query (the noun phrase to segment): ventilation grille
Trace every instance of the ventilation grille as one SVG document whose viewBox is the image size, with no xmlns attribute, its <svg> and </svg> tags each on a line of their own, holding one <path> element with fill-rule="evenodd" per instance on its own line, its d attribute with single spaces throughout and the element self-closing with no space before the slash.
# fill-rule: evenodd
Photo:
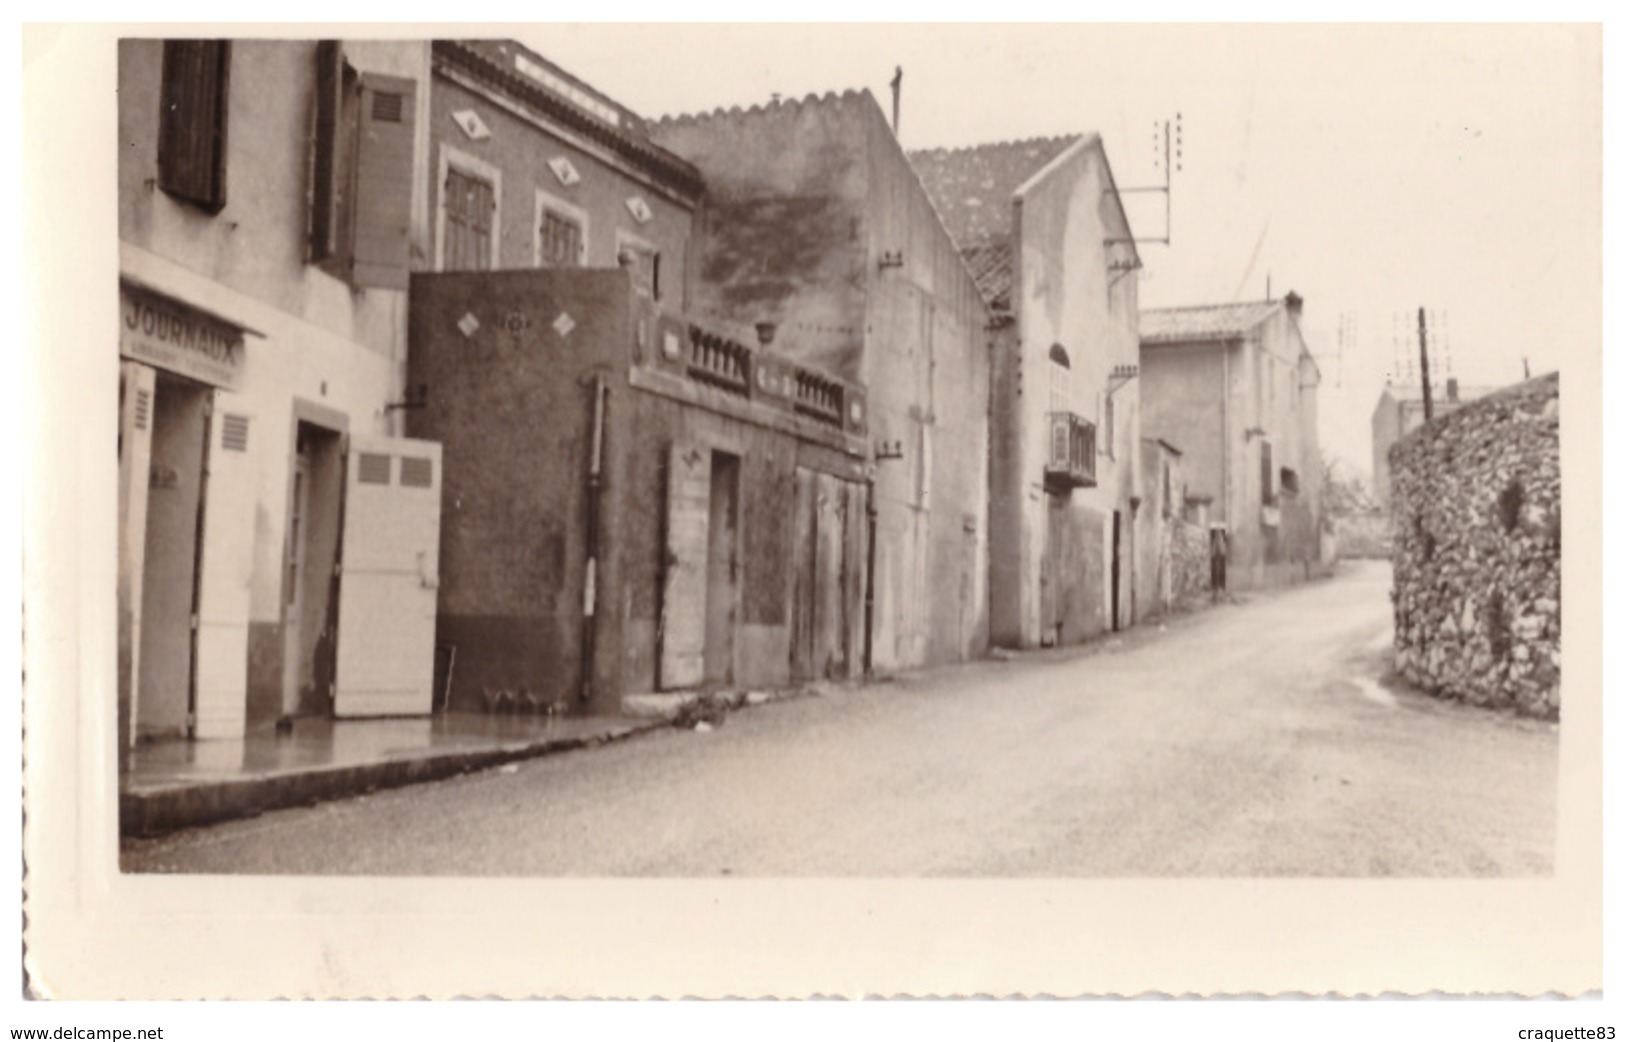
<svg viewBox="0 0 1625 1042">
<path fill-rule="evenodd" d="M 134 426 L 136 430 L 146 430 L 149 424 L 151 393 L 145 389 L 138 389 L 137 391 L 134 409 Z"/>
<path fill-rule="evenodd" d="M 428 458 L 402 456 L 400 482 L 402 486 L 429 488 L 433 486 L 433 473 L 432 460 Z"/>
<path fill-rule="evenodd" d="M 225 413 L 222 418 L 222 428 L 221 445 L 223 449 L 236 452 L 246 452 L 248 444 L 248 430 L 249 422 L 246 416 Z"/>
<path fill-rule="evenodd" d="M 403 95 L 396 93 L 379 92 L 373 95 L 372 116 L 375 121 L 398 123 L 402 122 L 403 106 Z"/>
<path fill-rule="evenodd" d="M 359 453 L 358 470 L 358 483 L 388 485 L 391 477 L 391 456 L 387 454 L 364 453 Z"/>
</svg>

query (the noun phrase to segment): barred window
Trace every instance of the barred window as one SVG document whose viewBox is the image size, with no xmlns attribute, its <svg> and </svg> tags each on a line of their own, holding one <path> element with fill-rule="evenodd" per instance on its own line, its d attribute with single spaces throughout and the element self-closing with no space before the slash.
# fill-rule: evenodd
<svg viewBox="0 0 1625 1042">
<path fill-rule="evenodd" d="M 495 208 L 495 192 L 491 182 L 454 166 L 448 166 L 445 185 L 444 220 L 444 270 L 490 270 L 492 254 L 493 218 Z"/>
<path fill-rule="evenodd" d="M 574 267 L 580 265 L 583 253 L 583 232 L 581 222 L 557 210 L 545 208 L 542 213 L 539 235 L 539 264 L 544 267 Z"/>
</svg>

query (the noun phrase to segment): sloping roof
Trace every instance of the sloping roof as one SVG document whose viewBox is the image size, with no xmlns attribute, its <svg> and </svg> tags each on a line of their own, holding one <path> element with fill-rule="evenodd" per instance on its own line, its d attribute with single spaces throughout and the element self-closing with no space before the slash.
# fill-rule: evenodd
<svg viewBox="0 0 1625 1042">
<path fill-rule="evenodd" d="M 1009 309 L 1014 278 L 1013 248 L 1008 235 L 998 240 L 987 241 L 960 248 L 961 253 L 980 293 L 987 304 L 996 309 Z"/>
<path fill-rule="evenodd" d="M 1164 343 L 1234 339 L 1243 336 L 1284 305 L 1282 300 L 1273 300 L 1141 310 L 1139 317 L 1140 338 L 1142 343 Z"/>
<path fill-rule="evenodd" d="M 458 69 L 611 149 L 687 194 L 701 195 L 705 186 L 697 167 L 653 142 L 644 119 L 523 45 L 511 40 L 434 40 L 431 50 L 437 67 Z M 526 66 L 544 78 L 522 71 Z"/>
<path fill-rule="evenodd" d="M 1076 134 L 1000 142 L 963 148 L 920 150 L 907 155 L 951 236 L 961 249 L 991 240 L 1008 239 L 1012 232 L 1012 199 L 1017 189 L 1082 136 Z"/>
</svg>

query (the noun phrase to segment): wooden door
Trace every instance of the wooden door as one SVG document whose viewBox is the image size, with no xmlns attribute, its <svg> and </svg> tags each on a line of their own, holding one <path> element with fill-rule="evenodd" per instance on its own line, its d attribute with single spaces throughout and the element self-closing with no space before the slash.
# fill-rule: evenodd
<svg viewBox="0 0 1625 1042">
<path fill-rule="evenodd" d="M 816 677 L 813 633 L 816 607 L 818 545 L 817 528 L 818 481 L 816 472 L 804 467 L 797 467 L 795 477 L 791 554 L 790 659 L 790 675 L 793 680 L 804 681 Z"/>
<path fill-rule="evenodd" d="M 813 629 L 813 665 L 818 675 L 827 678 L 837 678 L 846 676 L 849 651 L 849 640 L 846 598 L 848 497 L 846 484 L 830 474 L 817 474 L 815 599 Z"/>
<path fill-rule="evenodd" d="M 710 686 L 725 686 L 732 683 L 734 676 L 734 638 L 739 612 L 739 575 L 740 569 L 738 531 L 740 459 L 736 456 L 713 452 L 709 486 L 708 531 L 705 602 L 705 683 Z"/>
<path fill-rule="evenodd" d="M 426 714 L 432 711 L 433 658 L 437 599 L 441 484 L 441 446 L 436 442 L 352 434 L 346 456 L 344 516 L 341 547 L 334 714 L 343 717 Z"/>
<path fill-rule="evenodd" d="M 1064 591 L 1064 576 L 1065 500 L 1061 497 L 1046 493 L 1047 509 L 1045 513 L 1045 524 L 1043 550 L 1039 573 L 1040 626 L 1039 635 L 1040 643 L 1047 646 L 1057 640 L 1057 627 L 1060 622 Z"/>
<path fill-rule="evenodd" d="M 706 624 L 705 604 L 710 506 L 710 452 L 692 441 L 677 440 L 669 449 L 667 471 L 666 548 L 660 628 L 660 689 L 670 690 L 696 686 L 704 680 Z"/>
</svg>

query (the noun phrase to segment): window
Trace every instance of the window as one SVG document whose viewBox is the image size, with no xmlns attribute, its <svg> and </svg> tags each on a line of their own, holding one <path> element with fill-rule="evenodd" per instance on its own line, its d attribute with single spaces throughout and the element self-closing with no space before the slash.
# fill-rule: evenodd
<svg viewBox="0 0 1625 1042">
<path fill-rule="evenodd" d="M 1072 412 L 1072 401 L 1070 383 L 1070 362 L 1068 354 L 1060 344 L 1054 344 L 1049 350 L 1050 408 L 1052 412 Z"/>
<path fill-rule="evenodd" d="M 448 169 L 443 185 L 443 247 L 442 270 L 486 270 L 492 267 L 493 226 L 496 206 L 494 185 L 490 181 L 452 165 Z"/>
<path fill-rule="evenodd" d="M 634 291 L 645 298 L 656 301 L 661 300 L 661 254 L 652 244 L 625 231 L 618 233 L 617 261 L 623 267 L 628 269 L 631 275 Z"/>
<path fill-rule="evenodd" d="M 533 264 L 538 267 L 584 267 L 588 262 L 589 221 L 586 210 L 538 188 L 535 199 L 534 244 Z"/>
<path fill-rule="evenodd" d="M 164 42 L 158 149 L 158 185 L 168 194 L 216 214 L 226 203 L 226 136 L 230 43 L 216 40 L 173 40 Z"/>
<path fill-rule="evenodd" d="M 1276 501 L 1272 455 L 1272 447 L 1269 441 L 1263 439 L 1260 443 L 1261 481 L 1261 502 L 1265 505 L 1274 505 Z"/>
<path fill-rule="evenodd" d="M 1292 468 L 1282 467 L 1280 471 L 1280 488 L 1285 493 L 1295 495 L 1299 492 L 1299 485 L 1297 473 Z"/>
<path fill-rule="evenodd" d="M 405 290 L 409 278 L 410 212 L 413 171 L 413 129 L 416 83 L 409 79 L 358 72 L 348 62 L 338 41 L 319 41 L 316 50 L 316 97 L 310 166 L 309 261 L 354 286 Z"/>
<path fill-rule="evenodd" d="M 1115 406 L 1113 394 L 1109 391 L 1103 394 L 1101 452 L 1110 458 L 1115 459 Z"/>
</svg>

